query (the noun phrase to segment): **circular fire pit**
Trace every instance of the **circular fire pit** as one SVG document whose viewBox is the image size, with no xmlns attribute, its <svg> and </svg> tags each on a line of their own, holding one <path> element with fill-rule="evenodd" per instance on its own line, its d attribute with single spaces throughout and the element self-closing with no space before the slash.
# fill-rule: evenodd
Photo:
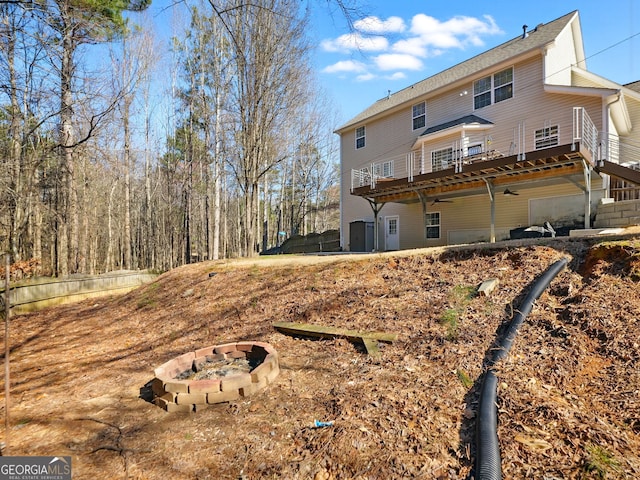
<svg viewBox="0 0 640 480">
<path fill-rule="evenodd" d="M 202 348 L 193 352 L 186 353 L 167 362 L 154 370 L 155 377 L 152 383 L 155 404 L 171 412 L 175 411 L 188 412 L 205 408 L 209 405 L 224 402 L 232 401 L 242 397 L 247 397 L 261 390 L 274 381 L 279 373 L 279 364 L 276 350 L 269 344 L 262 342 L 237 342 Z"/>
</svg>

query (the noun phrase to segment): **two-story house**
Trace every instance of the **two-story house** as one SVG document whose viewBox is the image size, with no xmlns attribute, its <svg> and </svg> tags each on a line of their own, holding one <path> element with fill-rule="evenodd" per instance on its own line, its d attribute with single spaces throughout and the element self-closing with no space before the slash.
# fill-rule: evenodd
<svg viewBox="0 0 640 480">
<path fill-rule="evenodd" d="M 640 162 L 640 82 L 623 86 L 588 71 L 577 10 L 549 23 L 528 30 L 525 26 L 520 36 L 380 100 L 336 130 L 341 140 L 341 228 L 343 249 L 353 251 L 390 250 L 507 239 L 529 226 L 560 228 L 590 228 L 599 200 L 611 197 L 612 177 L 640 184 L 640 172 L 630 169 Z"/>
</svg>

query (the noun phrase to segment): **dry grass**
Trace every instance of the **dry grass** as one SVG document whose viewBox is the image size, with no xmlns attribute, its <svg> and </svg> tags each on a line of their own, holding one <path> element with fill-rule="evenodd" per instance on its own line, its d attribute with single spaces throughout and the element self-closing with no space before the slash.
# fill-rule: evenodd
<svg viewBox="0 0 640 480">
<path fill-rule="evenodd" d="M 474 458 L 474 418 L 484 359 L 532 280 L 557 259 L 568 256 L 571 265 L 545 291 L 522 328 L 508 358 L 499 367 L 499 433 L 504 478 L 630 478 L 640 478 L 640 324 L 640 284 L 631 277 L 629 249 L 619 248 L 615 256 L 597 255 L 587 240 L 549 242 L 543 246 L 511 245 L 362 256 L 268 258 L 241 262 L 210 262 L 180 268 L 164 274 L 155 282 L 119 298 L 86 301 L 12 319 L 12 403 L 8 455 L 72 455 L 74 478 L 185 479 L 378 479 L 421 478 L 464 479 L 470 477 Z M 155 366 L 194 348 L 236 340 L 269 341 L 280 353 L 282 371 L 275 384 L 256 396 L 191 414 L 169 414 L 140 398 Z M 307 322 L 359 330 L 399 332 L 399 341 L 381 347 L 381 358 L 372 359 L 346 340 L 314 341 L 285 336 L 271 328 L 275 321 Z M 468 294 L 491 276 L 501 279 L 498 287 L 488 298 Z M 335 421 L 331 428 L 312 428 L 314 420 Z"/>
</svg>

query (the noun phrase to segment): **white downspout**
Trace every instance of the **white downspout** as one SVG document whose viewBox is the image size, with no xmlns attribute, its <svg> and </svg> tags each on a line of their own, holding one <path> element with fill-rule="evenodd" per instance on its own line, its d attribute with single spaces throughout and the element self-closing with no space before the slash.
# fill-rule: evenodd
<svg viewBox="0 0 640 480">
<path fill-rule="evenodd" d="M 606 146 L 605 150 L 608 161 L 609 160 L 610 150 L 610 142 L 609 138 L 610 132 L 609 128 L 611 119 L 610 113 L 611 105 L 620 101 L 622 94 L 621 90 L 618 90 L 616 94 L 607 97 L 603 97 L 603 103 L 604 103 L 602 124 L 603 126 L 602 141 Z M 604 189 L 606 197 L 610 197 L 611 193 L 610 189 L 611 185 L 610 176 L 607 174 L 602 174 L 602 188 Z M 599 157 L 596 161 L 602 160 L 603 154 L 601 145 L 601 151 Z"/>
</svg>

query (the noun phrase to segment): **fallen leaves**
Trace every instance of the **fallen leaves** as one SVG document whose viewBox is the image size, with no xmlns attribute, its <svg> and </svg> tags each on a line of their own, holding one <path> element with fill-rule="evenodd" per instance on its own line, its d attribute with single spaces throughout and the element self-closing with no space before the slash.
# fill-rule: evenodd
<svg viewBox="0 0 640 480">
<path fill-rule="evenodd" d="M 263 262 L 213 262 L 188 266 L 166 273 L 151 287 L 103 302 L 98 309 L 91 301 L 16 318 L 20 325 L 12 337 L 12 376 L 15 380 L 13 418 L 30 420 L 12 431 L 13 454 L 74 454 L 74 478 L 133 478 L 143 470 L 148 478 L 293 478 L 318 480 L 415 478 L 462 479 L 470 476 L 475 455 L 474 436 L 477 402 L 486 357 L 532 280 L 557 258 L 570 254 L 573 263 L 539 299 L 517 336 L 509 356 L 499 366 L 499 433 L 504 478 L 595 478 L 604 470 L 608 479 L 640 477 L 640 324 L 640 285 L 615 268 L 617 259 L 600 259 L 585 278 L 578 272 L 588 250 L 587 243 L 557 241 L 546 246 L 445 251 L 437 256 L 410 252 L 354 260 L 309 258 L 310 265 L 295 264 L 305 259 L 282 257 Z M 182 416 L 166 414 L 135 395 L 149 379 L 158 364 L 196 347 L 240 340 L 262 340 L 274 345 L 280 356 L 281 372 L 275 383 L 257 396 Z M 399 332 L 398 342 L 381 346 L 381 357 L 373 359 L 345 339 L 313 340 L 284 336 L 272 328 L 273 323 L 309 321 L 348 330 Z M 88 454 L 108 441 L 110 432 L 56 419 L 85 417 L 120 426 L 128 472 L 123 472 L 122 454 L 106 450 Z M 501 278 L 490 296 L 460 297 L 489 278 Z M 444 311 L 456 307 L 455 337 L 441 321 Z M 333 423 L 330 427 L 314 428 L 314 420 Z"/>
</svg>

